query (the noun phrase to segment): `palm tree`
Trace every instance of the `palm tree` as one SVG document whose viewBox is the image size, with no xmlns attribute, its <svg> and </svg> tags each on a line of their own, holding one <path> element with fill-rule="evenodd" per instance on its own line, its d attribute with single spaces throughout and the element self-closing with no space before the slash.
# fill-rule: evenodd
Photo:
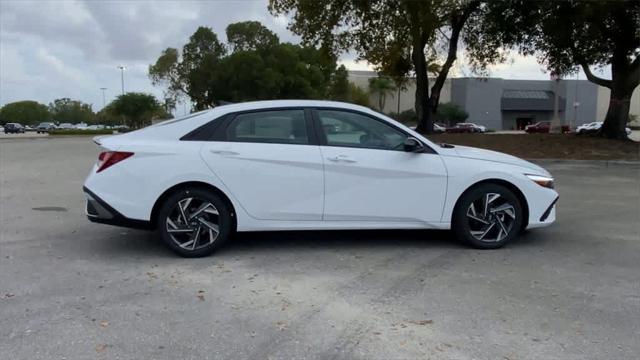
<svg viewBox="0 0 640 360">
<path fill-rule="evenodd" d="M 369 79 L 369 89 L 370 93 L 377 95 L 378 99 L 378 110 L 382 112 L 384 108 L 385 103 L 387 94 L 393 96 L 393 92 L 396 88 L 395 84 L 389 77 L 383 76 L 377 76 L 379 77 Z"/>
</svg>

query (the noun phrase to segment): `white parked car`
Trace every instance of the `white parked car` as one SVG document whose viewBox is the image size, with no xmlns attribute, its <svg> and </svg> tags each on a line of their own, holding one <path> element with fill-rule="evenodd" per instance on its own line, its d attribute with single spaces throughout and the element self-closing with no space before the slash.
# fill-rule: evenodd
<svg viewBox="0 0 640 360">
<path fill-rule="evenodd" d="M 74 129 L 74 125 L 70 123 L 62 123 L 56 127 L 59 129 Z"/>
<path fill-rule="evenodd" d="M 589 123 L 581 125 L 576 128 L 576 133 L 579 134 L 585 134 L 594 133 L 598 132 L 601 128 L 603 124 L 603 122 L 591 122 L 593 123 Z M 630 128 L 626 127 L 625 126 L 625 131 L 628 137 L 632 132 Z"/>
<path fill-rule="evenodd" d="M 227 105 L 167 121 L 121 135 L 97 137 L 94 141 L 104 149 L 85 182 L 88 219 L 94 222 L 148 229 L 157 229 L 165 243 L 180 255 L 192 257 L 210 254 L 236 231 L 343 229 L 452 229 L 460 239 L 477 248 L 498 248 L 514 238 L 524 229 L 550 225 L 555 219 L 555 204 L 558 198 L 551 175 L 541 167 L 510 155 L 470 147 L 435 144 L 409 128 L 381 114 L 357 105 L 326 101 L 282 100 Z"/>
</svg>

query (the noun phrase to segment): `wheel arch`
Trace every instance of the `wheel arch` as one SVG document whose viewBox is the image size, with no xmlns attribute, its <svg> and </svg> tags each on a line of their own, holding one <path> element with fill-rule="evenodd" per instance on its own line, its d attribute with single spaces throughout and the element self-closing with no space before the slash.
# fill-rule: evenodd
<svg viewBox="0 0 640 360">
<path fill-rule="evenodd" d="M 523 220 L 521 230 L 525 230 L 528 225 L 529 221 L 529 205 L 523 193 L 517 186 L 510 182 L 503 179 L 493 178 L 489 178 L 477 182 L 471 185 L 464 190 L 458 197 L 452 211 L 451 219 L 453 220 L 453 217 L 459 205 L 460 201 L 465 194 L 476 187 L 485 184 L 494 184 L 503 186 L 513 192 L 518 199 L 521 205 L 523 213 Z"/>
<path fill-rule="evenodd" d="M 158 198 L 154 204 L 151 212 L 150 221 L 151 229 L 157 229 L 157 219 L 158 213 L 163 203 L 170 195 L 187 188 L 203 188 L 214 193 L 222 199 L 232 212 L 233 230 L 234 232 L 237 227 L 237 219 L 235 207 L 227 195 L 217 187 L 207 183 L 199 181 L 190 181 L 177 184 L 164 191 Z"/>
</svg>

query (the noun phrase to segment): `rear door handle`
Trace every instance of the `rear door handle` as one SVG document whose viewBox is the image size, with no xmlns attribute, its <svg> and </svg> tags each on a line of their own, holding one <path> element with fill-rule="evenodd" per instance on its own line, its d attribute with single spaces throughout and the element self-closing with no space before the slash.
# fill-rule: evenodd
<svg viewBox="0 0 640 360">
<path fill-rule="evenodd" d="M 357 161 L 345 155 L 337 155 L 339 156 L 331 157 L 326 158 L 330 161 L 335 162 L 352 163 L 356 163 Z"/>
<path fill-rule="evenodd" d="M 211 153 L 214 154 L 225 156 L 232 156 L 239 155 L 239 153 L 238 152 L 223 150 L 210 150 Z"/>
</svg>

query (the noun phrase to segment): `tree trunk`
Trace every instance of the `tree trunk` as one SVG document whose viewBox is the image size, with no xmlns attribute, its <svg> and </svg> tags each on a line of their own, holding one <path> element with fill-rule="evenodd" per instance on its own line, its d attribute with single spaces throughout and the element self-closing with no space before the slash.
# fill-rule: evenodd
<svg viewBox="0 0 640 360">
<path fill-rule="evenodd" d="M 459 38 L 464 25 L 472 13 L 479 8 L 481 1 L 479 0 L 473 0 L 468 3 L 457 13 L 452 14 L 451 23 L 451 35 L 449 39 L 447 57 L 438 74 L 431 90 L 431 94 L 429 98 L 429 105 L 432 112 L 435 116 L 439 103 L 441 91 L 448 75 L 450 69 L 456 60 Z"/>
<path fill-rule="evenodd" d="M 600 132 L 602 136 L 613 139 L 628 139 L 625 129 L 629 118 L 630 102 L 634 90 L 640 83 L 640 58 L 636 58 L 633 62 L 628 62 L 625 51 L 616 49 L 612 57 L 611 66 L 612 80 L 606 80 L 598 77 L 593 74 L 586 63 L 582 61 L 581 66 L 586 75 L 588 80 L 598 85 L 611 89 L 609 105 L 605 119 Z"/>
<path fill-rule="evenodd" d="M 629 91 L 623 87 L 618 88 L 614 85 L 610 95 L 610 100 L 609 105 L 605 119 L 601 129 L 601 134 L 607 138 L 618 139 L 627 139 L 628 137 L 625 130 L 629 117 L 630 103 L 633 91 L 634 90 Z"/>
<path fill-rule="evenodd" d="M 431 111 L 429 105 L 429 81 L 427 73 L 426 58 L 425 60 L 424 49 L 426 42 L 421 35 L 418 39 L 414 39 L 414 43 L 412 51 L 412 57 L 414 65 L 416 77 L 415 108 L 417 119 L 417 123 L 416 132 L 425 133 L 429 134 L 433 132 L 433 121 Z"/>
</svg>

